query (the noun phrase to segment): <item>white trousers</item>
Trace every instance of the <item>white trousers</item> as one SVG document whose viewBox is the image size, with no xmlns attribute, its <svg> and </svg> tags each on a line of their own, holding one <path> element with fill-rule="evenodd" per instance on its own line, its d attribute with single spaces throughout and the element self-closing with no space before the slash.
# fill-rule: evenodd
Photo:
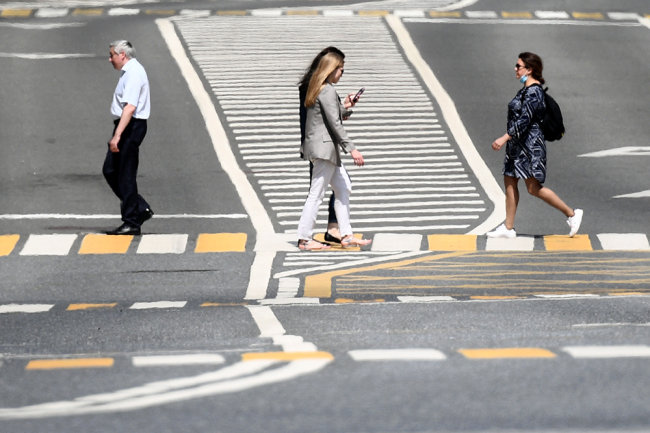
<svg viewBox="0 0 650 433">
<path fill-rule="evenodd" d="M 298 227 L 298 239 L 303 239 L 308 240 L 312 238 L 315 225 L 320 204 L 322 203 L 328 185 L 331 185 L 335 195 L 335 200 L 334 207 L 339 226 L 339 230 L 342 237 L 352 234 L 352 229 L 350 224 L 349 199 L 351 191 L 351 181 L 344 167 L 339 167 L 329 161 L 321 159 L 317 159 L 313 161 L 313 167 L 311 185 L 308 196 L 305 202 Z"/>
</svg>

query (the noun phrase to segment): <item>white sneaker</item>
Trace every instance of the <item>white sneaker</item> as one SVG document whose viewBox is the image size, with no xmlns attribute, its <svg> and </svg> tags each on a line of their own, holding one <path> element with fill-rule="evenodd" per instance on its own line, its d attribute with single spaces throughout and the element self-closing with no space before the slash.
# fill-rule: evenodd
<svg viewBox="0 0 650 433">
<path fill-rule="evenodd" d="M 581 209 L 575 209 L 574 212 L 574 216 L 570 217 L 567 219 L 567 223 L 570 227 L 570 231 L 569 236 L 572 237 L 577 233 L 580 227 L 583 215 L 583 210 Z"/>
<path fill-rule="evenodd" d="M 507 229 L 505 225 L 506 224 L 500 224 L 496 229 L 492 231 L 487 233 L 487 237 L 494 238 L 515 238 L 516 236 L 516 231 L 513 229 Z M 576 213 L 577 215 L 577 210 Z"/>
</svg>

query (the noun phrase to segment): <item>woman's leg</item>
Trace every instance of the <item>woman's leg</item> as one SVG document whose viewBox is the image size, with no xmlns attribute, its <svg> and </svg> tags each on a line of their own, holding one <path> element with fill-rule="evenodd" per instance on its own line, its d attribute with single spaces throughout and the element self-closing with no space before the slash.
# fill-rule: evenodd
<svg viewBox="0 0 650 433">
<path fill-rule="evenodd" d="M 298 240 L 305 240 L 311 239 L 313 235 L 313 230 L 316 220 L 319 207 L 323 199 L 327 185 L 330 183 L 336 167 L 335 165 L 328 161 L 318 159 L 314 161 L 310 189 L 306 200 L 303 209 L 298 227 Z"/>
<path fill-rule="evenodd" d="M 352 234 L 352 230 L 350 222 L 349 199 L 351 191 L 351 181 L 344 167 L 336 167 L 330 183 L 334 191 L 335 199 L 334 206 L 339 228 L 341 238 Z"/>
<path fill-rule="evenodd" d="M 542 186 L 536 178 L 529 178 L 525 180 L 529 194 L 530 194 L 541 199 L 548 204 L 564 213 L 568 217 L 574 216 L 574 210 L 564 203 L 555 192 L 549 188 Z"/>
<path fill-rule="evenodd" d="M 518 181 L 517 177 L 504 176 L 504 181 L 506 196 L 506 217 L 505 224 L 506 228 L 510 230 L 514 228 L 514 224 L 516 212 L 518 205 L 519 200 Z"/>
</svg>

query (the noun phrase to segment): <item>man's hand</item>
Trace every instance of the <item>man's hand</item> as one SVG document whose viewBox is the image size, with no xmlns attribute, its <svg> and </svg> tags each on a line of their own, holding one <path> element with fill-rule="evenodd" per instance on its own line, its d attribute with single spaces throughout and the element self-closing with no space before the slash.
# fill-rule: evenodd
<svg viewBox="0 0 650 433">
<path fill-rule="evenodd" d="M 111 139 L 108 143 L 110 151 L 114 153 L 119 153 L 119 151 L 118 144 L 122 136 L 116 135 L 111 138 Z"/>
</svg>

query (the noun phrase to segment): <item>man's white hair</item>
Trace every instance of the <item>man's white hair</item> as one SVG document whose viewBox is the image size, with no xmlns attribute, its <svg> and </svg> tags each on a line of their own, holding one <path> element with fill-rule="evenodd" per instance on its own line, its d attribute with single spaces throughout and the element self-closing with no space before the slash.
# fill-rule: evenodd
<svg viewBox="0 0 650 433">
<path fill-rule="evenodd" d="M 135 48 L 133 46 L 129 41 L 125 40 L 118 40 L 111 43 L 109 47 L 112 47 L 117 54 L 124 53 L 127 58 L 135 58 L 136 56 Z"/>
</svg>

